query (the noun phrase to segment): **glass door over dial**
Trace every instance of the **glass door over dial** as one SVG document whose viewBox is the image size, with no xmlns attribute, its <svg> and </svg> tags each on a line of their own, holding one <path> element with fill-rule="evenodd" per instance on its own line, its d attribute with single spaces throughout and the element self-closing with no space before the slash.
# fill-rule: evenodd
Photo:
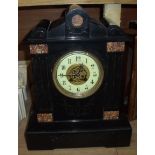
<svg viewBox="0 0 155 155">
<path fill-rule="evenodd" d="M 68 97 L 73 98 L 84 98 L 89 96 L 93 94 L 98 90 L 102 83 L 104 76 L 104 72 L 103 67 L 101 63 L 96 57 L 89 53 L 81 51 L 75 51 L 70 53 L 69 53 L 61 57 L 56 63 L 53 70 L 53 75 L 52 75 L 54 83 L 59 92 Z"/>
</svg>

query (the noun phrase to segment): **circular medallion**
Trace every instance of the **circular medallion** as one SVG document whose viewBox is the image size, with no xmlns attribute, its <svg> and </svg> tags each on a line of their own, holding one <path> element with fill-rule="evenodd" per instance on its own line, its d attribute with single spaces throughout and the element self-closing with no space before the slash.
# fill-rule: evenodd
<svg viewBox="0 0 155 155">
<path fill-rule="evenodd" d="M 72 25 L 75 27 L 80 27 L 83 23 L 83 17 L 77 14 L 78 15 L 74 15 L 72 18 Z"/>
</svg>

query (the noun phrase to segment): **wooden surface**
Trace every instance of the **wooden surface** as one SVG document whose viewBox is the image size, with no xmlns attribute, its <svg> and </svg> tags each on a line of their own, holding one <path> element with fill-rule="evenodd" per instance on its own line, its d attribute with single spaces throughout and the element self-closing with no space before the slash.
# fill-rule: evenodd
<svg viewBox="0 0 155 155">
<path fill-rule="evenodd" d="M 137 37 L 135 37 L 135 47 L 133 57 L 132 71 L 131 75 L 132 73 L 131 78 L 131 86 L 130 90 L 129 103 L 129 112 L 128 110 L 129 115 L 129 119 L 132 120 L 136 119 L 137 115 Z"/>
<path fill-rule="evenodd" d="M 18 5 L 19 7 L 26 6 L 32 6 L 47 5 L 61 5 L 76 4 L 117 4 L 115 3 L 119 4 L 117 3 L 122 4 L 136 4 L 137 2 L 137 0 L 20 0 L 18 1 Z"/>
<path fill-rule="evenodd" d="M 43 151 L 28 151 L 26 145 L 24 136 L 24 132 L 26 124 L 26 119 L 23 119 L 19 126 L 19 155 L 136 155 L 137 149 L 137 133 L 136 135 L 137 127 L 137 123 L 136 121 L 132 121 L 131 124 L 133 130 L 132 134 L 131 143 L 130 147 L 126 147 L 110 148 L 99 147 L 83 148 L 78 148 L 62 149 L 58 149 Z"/>
<path fill-rule="evenodd" d="M 132 34 L 136 34 L 136 30 L 130 29 L 129 28 L 129 22 L 132 21 L 136 21 L 137 19 L 137 5 L 122 5 L 121 12 L 121 28 L 123 28 L 123 30 L 127 30 L 128 33 Z"/>
</svg>

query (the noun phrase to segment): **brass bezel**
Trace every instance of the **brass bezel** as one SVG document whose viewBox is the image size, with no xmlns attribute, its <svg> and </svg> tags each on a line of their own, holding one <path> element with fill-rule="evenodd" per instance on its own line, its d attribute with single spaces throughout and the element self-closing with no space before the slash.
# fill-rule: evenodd
<svg viewBox="0 0 155 155">
<path fill-rule="evenodd" d="M 89 53 L 84 51 L 71 51 L 73 52 L 68 52 L 68 53 L 60 57 L 56 62 L 53 68 L 52 74 L 52 78 L 55 86 L 57 88 L 60 93 L 70 98 L 79 99 L 88 97 L 92 95 L 98 90 L 102 83 L 104 78 L 104 71 L 103 66 L 97 57 L 92 54 Z M 73 93 L 69 92 L 62 87 L 59 83 L 57 79 L 57 71 L 59 64 L 60 66 L 61 61 L 65 59 L 67 57 L 76 53 L 86 55 L 90 57 L 95 61 L 98 66 L 99 70 L 99 77 L 100 77 L 98 81 L 95 85 L 94 87 L 93 87 L 89 90 L 83 93 Z"/>
</svg>

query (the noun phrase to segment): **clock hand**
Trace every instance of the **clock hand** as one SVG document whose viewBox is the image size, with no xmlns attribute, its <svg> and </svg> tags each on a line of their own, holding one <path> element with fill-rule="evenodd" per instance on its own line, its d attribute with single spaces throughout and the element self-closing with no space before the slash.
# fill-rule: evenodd
<svg viewBox="0 0 155 155">
<path fill-rule="evenodd" d="M 73 76 L 77 74 L 65 74 L 67 75 L 62 74 L 57 76 Z"/>
<path fill-rule="evenodd" d="M 84 71 L 85 73 L 85 70 L 82 63 L 81 65 L 80 63 L 80 65 L 76 67 L 72 70 L 70 74 L 62 74 L 58 76 L 63 76 L 61 77 L 65 76 L 69 77 L 69 81 L 72 80 L 78 80 L 76 79 L 87 81 L 86 75 L 82 75 L 83 73 Z"/>
</svg>

